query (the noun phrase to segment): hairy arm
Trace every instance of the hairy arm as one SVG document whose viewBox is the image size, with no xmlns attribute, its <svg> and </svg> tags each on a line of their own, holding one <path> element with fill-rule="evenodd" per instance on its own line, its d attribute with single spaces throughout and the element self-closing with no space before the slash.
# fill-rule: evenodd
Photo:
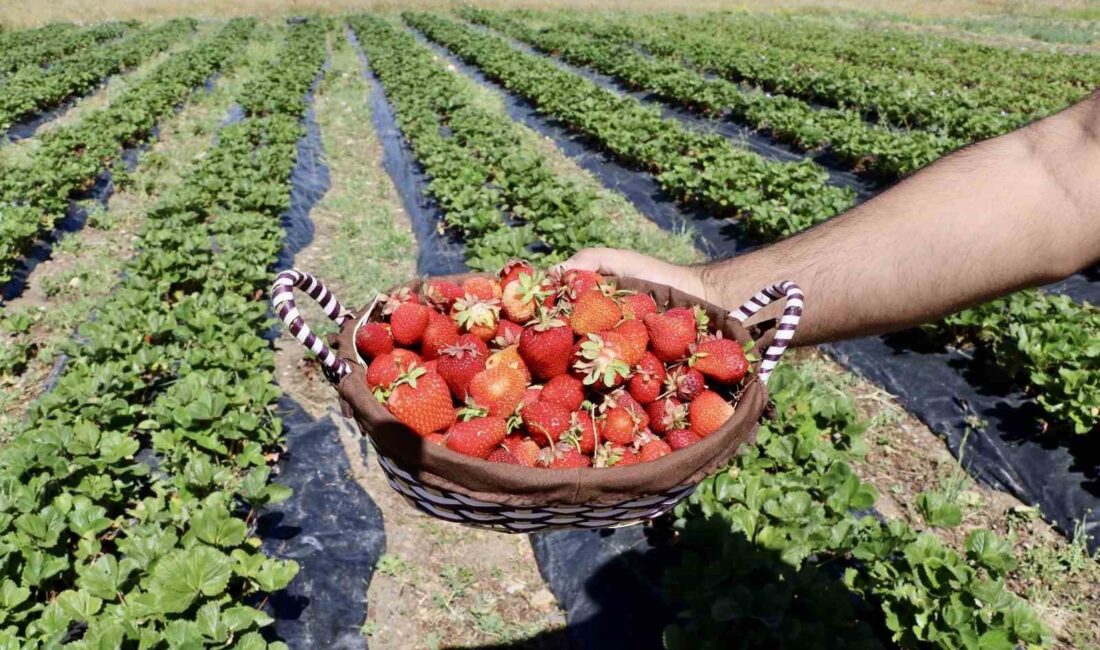
<svg viewBox="0 0 1100 650">
<path fill-rule="evenodd" d="M 732 310 L 766 284 L 790 278 L 802 286 L 808 301 L 795 343 L 804 345 L 909 327 L 1016 290 L 1059 280 L 1100 260 L 1100 90 L 1081 103 L 1011 133 L 971 145 L 932 164 L 870 200 L 829 221 L 773 245 L 733 259 L 692 267 L 674 266 L 629 251 L 590 249 L 579 252 L 564 265 L 665 282 Z"/>
</svg>

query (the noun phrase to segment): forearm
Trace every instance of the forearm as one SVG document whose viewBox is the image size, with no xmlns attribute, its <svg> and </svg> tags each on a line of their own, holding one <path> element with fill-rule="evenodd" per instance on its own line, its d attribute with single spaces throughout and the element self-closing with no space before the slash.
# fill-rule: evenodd
<svg viewBox="0 0 1100 650">
<path fill-rule="evenodd" d="M 972 146 L 948 156 L 851 211 L 806 232 L 757 252 L 700 268 L 701 290 L 710 301 L 732 308 L 767 283 L 788 278 L 799 283 L 807 295 L 807 305 L 796 342 L 804 344 L 894 330 L 924 322 L 1011 291 L 1054 281 L 1097 261 L 1100 256 L 1100 96 L 1023 129 Z"/>
</svg>

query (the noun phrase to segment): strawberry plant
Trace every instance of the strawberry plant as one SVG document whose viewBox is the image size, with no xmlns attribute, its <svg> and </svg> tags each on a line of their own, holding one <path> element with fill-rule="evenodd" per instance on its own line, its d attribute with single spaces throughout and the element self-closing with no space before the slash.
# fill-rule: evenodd
<svg viewBox="0 0 1100 650">
<path fill-rule="evenodd" d="M 0 45 L 0 75 L 9 74 L 27 66 L 39 67 L 53 63 L 57 59 L 118 38 L 128 33 L 137 25 L 133 22 L 107 22 L 81 29 L 59 24 L 51 25 L 35 39 L 26 41 L 21 44 Z"/>
</svg>

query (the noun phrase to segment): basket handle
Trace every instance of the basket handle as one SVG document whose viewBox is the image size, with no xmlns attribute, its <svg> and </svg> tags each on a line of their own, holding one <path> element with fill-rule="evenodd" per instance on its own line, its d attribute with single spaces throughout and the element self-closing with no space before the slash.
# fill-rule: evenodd
<svg viewBox="0 0 1100 650">
<path fill-rule="evenodd" d="M 294 337 L 319 358 L 326 375 L 334 383 L 344 376 L 352 372 L 352 367 L 347 361 L 336 356 L 326 343 L 318 337 L 304 321 L 297 307 L 293 293 L 294 288 L 301 289 L 319 304 L 326 315 L 338 325 L 342 325 L 352 314 L 325 285 L 322 281 L 310 274 L 296 269 L 281 271 L 276 277 L 271 290 L 271 303 L 276 313 Z"/>
<path fill-rule="evenodd" d="M 766 384 L 770 376 L 793 337 L 803 311 L 804 295 L 799 287 L 791 281 L 783 281 L 776 284 L 766 287 L 735 310 L 729 315 L 742 323 L 769 304 L 778 299 L 786 297 L 786 306 L 779 322 L 773 342 L 765 351 L 758 374 L 760 381 Z"/>
</svg>

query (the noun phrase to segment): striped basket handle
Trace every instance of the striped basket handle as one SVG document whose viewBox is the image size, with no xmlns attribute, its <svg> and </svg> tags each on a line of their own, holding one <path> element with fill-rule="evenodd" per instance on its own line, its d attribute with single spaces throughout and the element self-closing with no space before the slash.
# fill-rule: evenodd
<svg viewBox="0 0 1100 650">
<path fill-rule="evenodd" d="M 764 353 L 759 372 L 759 380 L 766 384 L 793 336 L 803 312 L 804 295 L 799 287 L 791 281 L 784 281 L 765 288 L 732 312 L 730 316 L 743 323 L 753 315 L 775 300 L 786 297 L 786 306 L 779 322 L 773 342 Z"/>
<path fill-rule="evenodd" d="M 320 304 L 325 314 L 339 326 L 353 315 L 322 282 L 311 274 L 295 269 L 289 269 L 279 273 L 276 277 L 271 290 L 271 302 L 276 313 L 294 337 L 319 358 L 326 375 L 334 383 L 344 376 L 352 372 L 351 364 L 335 355 L 322 339 L 315 334 L 302 318 L 296 304 L 293 294 L 294 287 L 300 289 Z"/>
</svg>

